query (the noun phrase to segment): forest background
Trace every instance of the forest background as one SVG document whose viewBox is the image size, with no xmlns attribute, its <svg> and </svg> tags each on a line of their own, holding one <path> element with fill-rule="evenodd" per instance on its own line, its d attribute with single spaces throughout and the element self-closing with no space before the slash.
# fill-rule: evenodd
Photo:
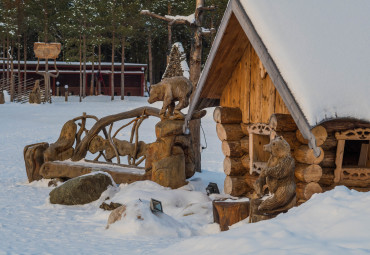
<svg viewBox="0 0 370 255">
<path fill-rule="evenodd" d="M 153 60 L 153 82 L 159 82 L 166 66 L 166 56 L 169 52 L 168 23 L 161 20 L 139 14 L 143 10 L 149 10 L 159 15 L 188 16 L 195 12 L 195 0 L 185 0 L 181 1 L 167 0 L 105 0 L 101 1 L 91 0 L 0 0 L 0 45 L 2 57 L 6 57 L 6 49 L 10 49 L 14 60 L 35 60 L 33 49 L 33 42 L 58 42 L 62 44 L 62 51 L 57 61 L 98 62 L 122 62 L 122 52 L 124 52 L 124 62 L 137 63 L 149 63 L 149 48 L 151 45 Z M 203 27 L 217 29 L 221 21 L 228 0 L 206 0 L 206 6 L 216 6 L 215 10 L 204 13 Z M 192 32 L 190 27 L 185 25 L 177 25 L 172 27 L 171 42 L 182 42 L 188 56 L 189 56 L 192 40 Z M 215 34 L 203 38 L 202 63 L 204 63 L 211 47 Z"/>
</svg>

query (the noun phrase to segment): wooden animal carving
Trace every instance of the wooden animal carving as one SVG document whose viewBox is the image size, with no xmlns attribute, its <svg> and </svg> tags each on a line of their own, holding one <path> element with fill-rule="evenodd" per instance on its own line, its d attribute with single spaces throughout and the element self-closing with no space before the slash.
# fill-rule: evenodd
<svg viewBox="0 0 370 255">
<path fill-rule="evenodd" d="M 180 111 L 185 108 L 189 105 L 189 98 L 192 92 L 192 84 L 190 80 L 182 76 L 175 76 L 177 77 L 167 78 L 164 79 L 159 83 L 151 86 L 150 95 L 148 102 L 151 104 L 158 101 L 163 101 L 163 106 L 160 112 L 161 118 L 168 117 L 174 115 L 175 118 L 184 118 Z M 175 106 L 175 101 L 179 101 L 179 103 Z"/>
<path fill-rule="evenodd" d="M 279 208 L 281 208 L 289 204 L 295 196 L 296 186 L 294 176 L 295 163 L 290 153 L 290 145 L 281 137 L 277 137 L 268 144 L 264 146 L 264 150 L 271 153 L 271 154 L 266 167 L 261 172 L 259 177 L 254 185 L 254 189 L 260 198 L 263 194 L 263 188 L 266 183 L 271 195 L 259 205 L 258 210 L 265 212 L 271 212 Z"/>
<path fill-rule="evenodd" d="M 66 122 L 63 127 L 61 131 L 60 135 L 58 139 L 55 143 L 50 144 L 50 147 L 45 150 L 44 155 L 45 162 L 58 160 L 62 161 L 71 158 L 74 152 L 73 145 L 75 141 L 76 132 L 77 130 L 77 126 L 73 120 L 69 120 L 71 121 Z"/>
<path fill-rule="evenodd" d="M 113 148 L 109 142 L 109 141 L 98 135 L 94 137 L 94 138 L 90 143 L 89 147 L 89 151 L 93 154 L 105 151 L 105 157 L 109 160 L 115 157 L 116 155 Z M 119 156 L 123 156 L 130 155 L 131 157 L 135 157 L 135 144 L 123 140 L 119 140 L 113 137 L 113 141 L 117 149 Z M 140 158 L 140 157 L 145 155 L 147 145 L 143 142 L 139 140 L 137 148 L 136 158 Z"/>
<path fill-rule="evenodd" d="M 39 103 L 41 103 L 41 99 L 40 86 L 39 87 L 40 80 L 36 80 L 35 84 L 32 90 L 32 91 L 29 96 L 29 103 L 41 104 Z"/>
</svg>

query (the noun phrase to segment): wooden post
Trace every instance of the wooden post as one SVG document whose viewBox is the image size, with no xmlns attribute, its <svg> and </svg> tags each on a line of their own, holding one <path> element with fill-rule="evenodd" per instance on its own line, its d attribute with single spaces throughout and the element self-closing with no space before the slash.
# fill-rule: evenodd
<svg viewBox="0 0 370 255">
<path fill-rule="evenodd" d="M 65 91 L 65 102 L 68 102 L 68 91 Z"/>
</svg>

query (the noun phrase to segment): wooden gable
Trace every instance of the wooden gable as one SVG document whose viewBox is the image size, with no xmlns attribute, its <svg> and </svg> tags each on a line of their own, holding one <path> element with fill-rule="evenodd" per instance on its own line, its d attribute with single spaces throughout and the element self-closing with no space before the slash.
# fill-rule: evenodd
<svg viewBox="0 0 370 255">
<path fill-rule="evenodd" d="M 270 116 L 275 113 L 290 114 L 286 106 L 271 80 L 269 75 L 264 73 L 265 71 L 257 54 L 247 38 L 244 42 L 246 46 L 241 58 L 234 69 L 223 90 L 220 99 L 220 105 L 227 107 L 237 107 L 242 110 L 243 118 L 243 123 L 268 123 Z"/>
</svg>

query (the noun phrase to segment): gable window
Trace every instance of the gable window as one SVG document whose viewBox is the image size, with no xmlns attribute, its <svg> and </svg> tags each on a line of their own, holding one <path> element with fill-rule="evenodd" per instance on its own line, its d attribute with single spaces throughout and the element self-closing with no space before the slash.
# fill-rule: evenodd
<svg viewBox="0 0 370 255">
<path fill-rule="evenodd" d="M 336 159 L 336 168 L 334 174 L 334 182 L 338 183 L 341 181 L 363 181 L 370 180 L 370 129 L 366 128 L 358 128 L 360 129 L 349 130 L 338 132 L 336 132 L 335 136 L 338 141 Z"/>
<path fill-rule="evenodd" d="M 248 127 L 249 139 L 249 144 L 250 166 L 250 175 L 254 172 L 260 173 L 263 168 L 265 167 L 270 156 L 270 153 L 263 150 L 263 146 L 269 144 L 271 139 L 275 138 L 276 134 L 275 130 L 267 124 L 257 123 L 258 124 L 253 124 Z"/>
</svg>

